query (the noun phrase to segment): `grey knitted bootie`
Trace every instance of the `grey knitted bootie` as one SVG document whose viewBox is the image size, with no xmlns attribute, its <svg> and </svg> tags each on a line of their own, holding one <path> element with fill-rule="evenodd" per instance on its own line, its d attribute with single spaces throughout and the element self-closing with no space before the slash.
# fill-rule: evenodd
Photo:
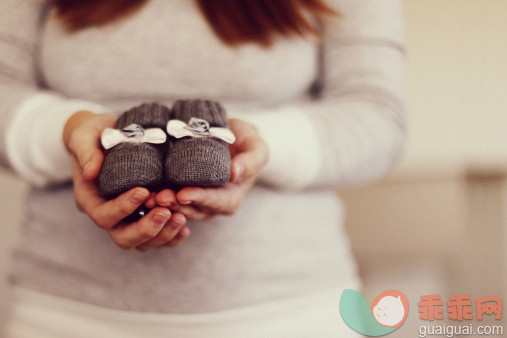
<svg viewBox="0 0 507 338">
<path fill-rule="evenodd" d="M 178 188 L 186 186 L 194 186 L 211 187 L 225 184 L 230 181 L 231 167 L 231 157 L 228 144 L 234 142 L 234 136 L 228 128 L 226 113 L 224 109 L 219 103 L 205 100 L 178 100 L 172 108 L 171 120 L 166 127 L 169 135 L 167 156 L 165 163 L 165 173 L 166 185 L 172 188 Z"/>
<path fill-rule="evenodd" d="M 170 116 L 170 110 L 166 107 L 157 103 L 149 103 L 135 107 L 123 113 L 116 122 L 116 129 L 107 129 L 102 135 L 102 143 L 107 150 L 98 179 L 99 188 L 104 197 L 112 198 L 135 187 L 144 187 L 150 190 L 155 190 L 161 188 L 164 182 L 164 172 L 163 168 L 165 149 L 163 144 L 166 140 L 165 128 Z"/>
</svg>

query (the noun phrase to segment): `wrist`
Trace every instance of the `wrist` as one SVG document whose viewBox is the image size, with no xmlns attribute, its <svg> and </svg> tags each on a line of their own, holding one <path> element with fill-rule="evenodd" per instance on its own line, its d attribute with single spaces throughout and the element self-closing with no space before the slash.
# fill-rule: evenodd
<svg viewBox="0 0 507 338">
<path fill-rule="evenodd" d="M 285 189 L 302 189 L 312 184 L 319 173 L 322 165 L 322 157 L 320 153 L 320 137 L 311 120 L 305 111 L 295 106 L 283 106 L 272 110 L 258 113 L 246 114 L 241 118 L 254 125 L 257 129 L 260 136 L 266 143 L 269 151 L 268 163 L 260 170 L 259 180 L 266 184 Z"/>
</svg>

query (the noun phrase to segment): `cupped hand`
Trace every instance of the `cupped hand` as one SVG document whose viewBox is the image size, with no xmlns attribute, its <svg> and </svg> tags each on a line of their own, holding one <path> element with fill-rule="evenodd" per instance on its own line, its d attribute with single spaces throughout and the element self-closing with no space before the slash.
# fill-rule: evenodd
<svg viewBox="0 0 507 338">
<path fill-rule="evenodd" d="M 101 196 L 100 191 L 95 181 L 100 171 L 103 160 L 103 154 L 99 144 L 100 136 L 105 128 L 114 126 L 116 117 L 108 114 L 95 114 L 85 111 L 81 111 L 71 116 L 65 126 L 63 136 L 64 143 L 72 156 L 72 167 L 75 199 L 77 207 L 84 212 L 100 227 L 106 229 L 113 240 L 120 247 L 126 249 L 136 248 L 141 251 L 164 246 L 177 246 L 190 234 L 190 230 L 185 226 L 186 218 L 182 213 L 172 213 L 168 208 L 160 207 L 155 207 L 146 215 L 136 222 L 126 224 L 122 221 L 142 204 L 154 199 L 147 189 L 141 187 L 132 189 L 111 200 L 106 200 Z"/>
<path fill-rule="evenodd" d="M 236 135 L 236 141 L 230 147 L 232 161 L 230 182 L 223 186 L 214 188 L 186 187 L 175 193 L 170 190 L 162 190 L 156 197 L 157 204 L 168 207 L 172 210 L 182 213 L 187 219 L 198 220 L 208 219 L 218 214 L 229 215 L 234 214 L 239 208 L 244 197 L 256 181 L 260 171 L 268 161 L 269 153 L 268 147 L 253 125 L 244 121 L 236 119 L 229 119 L 230 130 Z"/>
</svg>

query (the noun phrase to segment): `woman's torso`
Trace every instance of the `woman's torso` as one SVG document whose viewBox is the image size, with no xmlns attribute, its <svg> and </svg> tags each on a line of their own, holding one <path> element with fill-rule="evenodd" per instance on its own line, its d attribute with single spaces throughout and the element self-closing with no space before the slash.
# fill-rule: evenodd
<svg viewBox="0 0 507 338">
<path fill-rule="evenodd" d="M 259 186 L 253 188 L 234 216 L 220 216 L 208 222 L 190 222 L 191 235 L 180 247 L 146 252 L 126 251 L 116 247 L 106 232 L 94 225 L 88 217 L 76 210 L 71 185 L 47 190 L 33 190 L 27 201 L 28 213 L 24 223 L 22 244 L 16 251 L 12 280 L 18 285 L 94 304 L 126 310 L 173 313 L 197 313 L 217 311 L 297 296 L 338 285 L 354 285 L 355 273 L 346 238 L 342 228 L 342 209 L 334 193 L 329 191 L 282 192 Z M 39 67 L 48 87 L 67 96 L 95 101 L 118 112 L 145 101 L 158 101 L 168 104 L 179 98 L 206 98 L 221 101 L 233 114 L 265 109 L 294 100 L 303 100 L 316 75 L 317 49 L 314 42 L 300 39 L 282 40 L 271 49 L 248 45 L 234 49 L 225 46 L 214 36 L 192 1 L 175 1 L 153 0 L 131 17 L 100 28 L 91 28 L 68 35 L 51 16 L 42 34 Z"/>
</svg>

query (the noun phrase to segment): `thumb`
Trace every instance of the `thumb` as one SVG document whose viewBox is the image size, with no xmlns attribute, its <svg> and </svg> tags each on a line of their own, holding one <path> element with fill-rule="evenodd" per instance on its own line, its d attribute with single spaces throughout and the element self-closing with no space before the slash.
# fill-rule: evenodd
<svg viewBox="0 0 507 338">
<path fill-rule="evenodd" d="M 98 140 L 91 135 L 86 135 L 82 134 L 80 135 L 76 135 L 71 144 L 70 149 L 77 160 L 82 170 L 83 176 L 85 179 L 90 181 L 96 179 L 100 171 L 103 162 L 104 156 L 98 144 Z"/>
<path fill-rule="evenodd" d="M 99 142 L 101 131 L 106 127 L 113 126 L 116 119 L 112 114 L 103 114 L 97 115 L 88 111 L 79 111 L 70 117 L 64 128 L 63 138 L 68 150 L 77 160 L 81 168 L 84 179 L 91 181 L 95 179 L 98 175 L 103 162 L 104 157 Z"/>
<path fill-rule="evenodd" d="M 269 150 L 267 145 L 259 135 L 256 130 L 246 123 L 237 123 L 234 127 L 237 138 L 235 143 L 231 146 L 233 155 L 232 162 L 232 181 L 236 182 L 256 176 L 262 168 L 267 162 L 269 155 Z"/>
</svg>

